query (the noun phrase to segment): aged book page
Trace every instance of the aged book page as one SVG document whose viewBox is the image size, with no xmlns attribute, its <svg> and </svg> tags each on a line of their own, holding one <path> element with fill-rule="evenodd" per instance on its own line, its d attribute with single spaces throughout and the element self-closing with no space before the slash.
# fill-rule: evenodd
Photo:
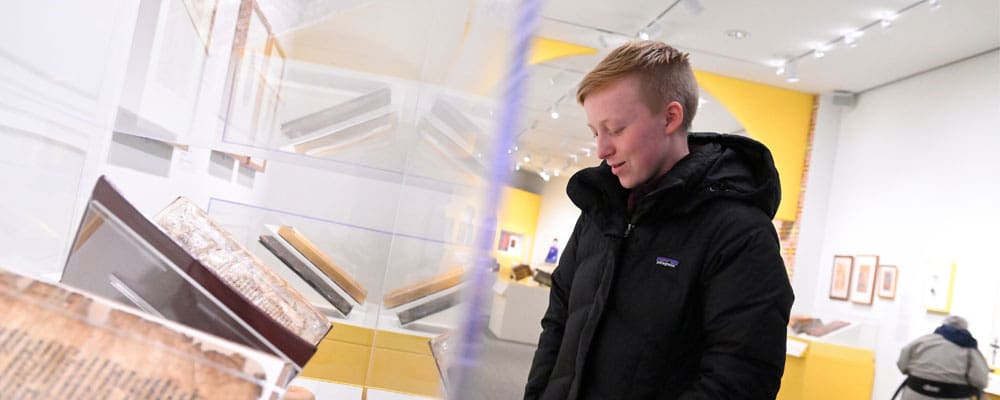
<svg viewBox="0 0 1000 400">
<path fill-rule="evenodd" d="M 207 335 L 194 330 L 56 285 L 48 284 L 0 270 L 0 353 L 0 397 L 22 399 L 209 399 L 222 398 L 245 399 L 278 399 L 293 367 L 276 357 Z"/>
<path fill-rule="evenodd" d="M 399 288 L 385 294 L 383 300 L 383 305 L 387 308 L 393 308 L 405 303 L 411 302 L 452 287 L 457 285 L 462 282 L 464 275 L 464 270 L 461 268 L 456 268 L 446 272 L 416 283 Z"/>
<path fill-rule="evenodd" d="M 309 240 L 303 235 L 292 227 L 287 226 L 283 226 L 279 228 L 278 234 L 316 266 L 360 304 L 363 304 L 367 295 L 367 289 L 345 271 L 333 262 L 327 255 L 322 252 Z"/>
<path fill-rule="evenodd" d="M 270 317 L 308 342 L 317 345 L 331 327 L 329 321 L 293 288 L 235 240 L 229 233 L 209 218 L 207 214 L 184 197 L 176 200 L 155 217 L 155 222 L 172 238 L 196 258 Z"/>
</svg>

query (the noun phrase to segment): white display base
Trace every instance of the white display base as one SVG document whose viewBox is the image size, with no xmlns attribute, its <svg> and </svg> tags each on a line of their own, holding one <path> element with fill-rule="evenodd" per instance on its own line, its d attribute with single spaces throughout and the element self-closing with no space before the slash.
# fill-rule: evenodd
<svg viewBox="0 0 1000 400">
<path fill-rule="evenodd" d="M 307 378 L 299 377 L 290 382 L 290 386 L 299 386 L 310 390 L 314 395 L 316 399 L 345 400 L 359 400 L 363 399 L 363 388 L 358 386 L 349 385 Z M 371 395 L 367 397 L 371 400 Z"/>
<path fill-rule="evenodd" d="M 344 324 L 367 328 L 371 328 L 376 326 L 378 315 L 379 304 L 366 302 L 362 305 L 355 305 L 350 314 L 346 317 L 342 316 L 337 310 L 324 301 L 323 303 L 315 302 L 311 303 L 332 321 L 336 323 Z"/>
<path fill-rule="evenodd" d="M 419 396 L 415 395 L 392 392 L 373 389 L 368 389 L 366 399 L 369 400 L 437 400 L 436 398 Z M 318 395 L 316 399 L 321 399 Z"/>
<path fill-rule="evenodd" d="M 494 299 L 490 314 L 489 329 L 496 336 L 501 339 L 531 344 L 536 344 L 542 330 L 540 322 L 548 306 L 550 289 L 547 287 L 511 282 L 494 294 Z"/>
<path fill-rule="evenodd" d="M 1000 375 L 994 373 L 990 373 L 988 377 L 988 384 L 984 391 L 984 392 L 989 394 L 994 395 L 1000 396 Z"/>
</svg>

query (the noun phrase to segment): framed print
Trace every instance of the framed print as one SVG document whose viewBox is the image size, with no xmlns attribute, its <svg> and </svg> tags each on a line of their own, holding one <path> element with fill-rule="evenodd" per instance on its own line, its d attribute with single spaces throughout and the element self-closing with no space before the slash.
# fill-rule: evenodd
<svg viewBox="0 0 1000 400">
<path fill-rule="evenodd" d="M 878 289 L 878 295 L 880 298 L 891 299 L 895 298 L 898 275 L 898 270 L 896 266 L 890 265 L 879 265 L 877 269 L 878 281 L 877 285 Z"/>
<path fill-rule="evenodd" d="M 830 299 L 843 300 L 848 300 L 852 273 L 853 256 L 835 255 L 834 259 L 829 296 Z"/>
<path fill-rule="evenodd" d="M 497 249 L 501 252 L 510 255 L 519 256 L 522 254 L 522 250 L 524 246 L 525 235 L 504 230 L 501 233 Z"/>
<path fill-rule="evenodd" d="M 850 301 L 854 303 L 868 305 L 872 304 L 875 290 L 876 270 L 878 263 L 878 255 L 859 255 L 853 257 L 852 278 L 850 288 Z"/>
<path fill-rule="evenodd" d="M 955 276 L 956 265 L 952 263 L 948 264 L 934 265 L 929 267 L 925 281 L 924 298 L 925 304 L 927 311 L 931 312 L 947 314 L 951 312 L 952 292 Z"/>
</svg>

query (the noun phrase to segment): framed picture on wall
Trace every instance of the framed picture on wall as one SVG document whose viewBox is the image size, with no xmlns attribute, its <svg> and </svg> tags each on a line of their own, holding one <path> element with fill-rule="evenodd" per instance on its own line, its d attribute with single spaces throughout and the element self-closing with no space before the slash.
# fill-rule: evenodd
<svg viewBox="0 0 1000 400">
<path fill-rule="evenodd" d="M 890 299 L 894 299 L 896 294 L 896 288 L 898 276 L 898 270 L 896 266 L 890 265 L 879 265 L 877 270 L 878 280 L 877 286 L 878 288 L 878 296 L 881 298 Z"/>
<path fill-rule="evenodd" d="M 956 265 L 953 263 L 947 264 L 933 265 L 929 267 L 925 280 L 924 299 L 927 310 L 931 312 L 947 314 L 951 312 L 952 293 L 955 276 Z"/>
<path fill-rule="evenodd" d="M 525 235 L 509 231 L 503 230 L 501 232 L 497 249 L 501 252 L 509 255 L 518 256 L 522 255 L 522 251 L 524 247 Z"/>
<path fill-rule="evenodd" d="M 829 293 L 829 298 L 837 300 L 847 300 L 849 296 L 852 273 L 853 256 L 835 255 L 834 262 Z"/>
<path fill-rule="evenodd" d="M 876 268 L 878 264 L 878 255 L 859 255 L 853 257 L 852 277 L 850 287 L 850 301 L 854 303 L 871 305 L 874 297 L 876 276 Z"/>
</svg>

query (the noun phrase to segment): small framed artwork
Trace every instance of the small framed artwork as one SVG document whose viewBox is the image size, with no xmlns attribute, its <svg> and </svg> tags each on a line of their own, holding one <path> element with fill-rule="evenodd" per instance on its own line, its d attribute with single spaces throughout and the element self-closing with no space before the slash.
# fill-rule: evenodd
<svg viewBox="0 0 1000 400">
<path fill-rule="evenodd" d="M 830 299 L 843 300 L 848 300 L 849 296 L 852 273 L 853 256 L 835 255 L 834 259 L 829 296 Z"/>
<path fill-rule="evenodd" d="M 878 255 L 858 255 L 853 258 L 852 278 L 850 286 L 850 301 L 854 303 L 871 305 L 874 297 L 876 276 L 876 268 L 878 264 Z"/>
<path fill-rule="evenodd" d="M 525 235 L 509 231 L 503 230 L 501 232 L 497 249 L 501 252 L 509 255 L 518 256 L 522 255 L 522 250 L 524 246 Z"/>
<path fill-rule="evenodd" d="M 890 265 L 879 265 L 877 269 L 878 281 L 877 285 L 878 289 L 878 296 L 881 298 L 890 299 L 894 299 L 896 294 L 896 288 L 898 277 L 898 270 L 896 266 Z"/>
<path fill-rule="evenodd" d="M 942 264 L 929 267 L 926 278 L 924 293 L 924 299 L 927 311 L 931 312 L 947 314 L 951 312 L 952 292 L 955 276 L 956 265 L 952 263 L 950 264 Z"/>
</svg>

